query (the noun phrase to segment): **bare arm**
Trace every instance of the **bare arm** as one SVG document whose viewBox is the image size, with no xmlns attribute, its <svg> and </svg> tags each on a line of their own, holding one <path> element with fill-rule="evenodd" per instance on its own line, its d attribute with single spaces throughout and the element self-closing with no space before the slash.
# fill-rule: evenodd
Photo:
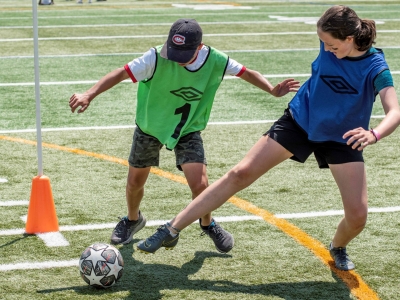
<svg viewBox="0 0 400 300">
<path fill-rule="evenodd" d="M 73 113 L 79 107 L 81 108 L 76 112 L 80 113 L 84 112 L 88 107 L 90 103 L 95 97 L 111 88 L 122 81 L 129 78 L 129 76 L 125 69 L 121 67 L 109 73 L 103 77 L 94 85 L 88 90 L 82 94 L 73 94 L 70 98 L 69 105 Z"/>
<path fill-rule="evenodd" d="M 381 138 L 385 137 L 391 134 L 400 124 L 400 110 L 396 93 L 394 87 L 386 87 L 379 92 L 382 104 L 384 110 L 386 115 L 384 118 L 376 128 L 374 128 L 379 134 Z M 344 138 L 350 137 L 347 143 L 349 145 L 355 142 L 352 147 L 354 149 L 356 148 L 361 151 L 363 149 L 367 146 L 373 144 L 377 142 L 375 137 L 373 133 L 369 131 L 362 128 L 356 128 L 345 133 L 343 137 Z"/>
<path fill-rule="evenodd" d="M 278 84 L 274 87 L 265 77 L 258 72 L 250 69 L 246 69 L 246 71 L 242 74 L 240 78 L 265 91 L 271 94 L 276 97 L 280 97 L 285 95 L 290 92 L 296 92 L 299 87 L 299 82 L 291 78 L 285 80 Z"/>
<path fill-rule="evenodd" d="M 394 87 L 387 87 L 379 92 L 382 104 L 384 110 L 386 115 L 379 125 L 374 129 L 380 134 L 381 138 L 385 137 L 391 134 L 400 124 L 400 110 L 396 93 Z"/>
</svg>

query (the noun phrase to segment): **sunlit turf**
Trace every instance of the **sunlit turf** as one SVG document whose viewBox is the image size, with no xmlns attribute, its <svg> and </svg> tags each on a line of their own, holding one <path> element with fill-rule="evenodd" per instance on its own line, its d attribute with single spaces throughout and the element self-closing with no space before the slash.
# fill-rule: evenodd
<svg viewBox="0 0 400 300">
<path fill-rule="evenodd" d="M 41 126 L 52 131 L 42 133 L 43 143 L 77 149 L 126 160 L 130 150 L 133 128 L 61 131 L 56 129 L 76 127 L 135 125 L 136 85 L 129 82 L 120 84 L 97 98 L 84 114 L 72 114 L 68 106 L 69 97 L 75 92 L 83 92 L 106 73 L 122 66 L 151 47 L 164 42 L 170 23 L 183 16 L 195 17 L 203 26 L 205 43 L 227 52 L 230 57 L 263 74 L 274 84 L 284 79 L 280 74 L 302 74 L 297 79 L 304 83 L 310 71 L 310 64 L 318 54 L 318 39 L 315 34 L 243 35 L 249 33 L 315 32 L 315 25 L 302 22 L 279 22 L 275 16 L 318 18 L 331 3 L 316 0 L 312 3 L 275 1 L 229 1 L 252 9 L 210 11 L 171 7 L 171 1 L 111 1 L 79 5 L 72 1 L 55 0 L 56 4 L 50 7 L 39 7 L 39 38 L 72 38 L 39 41 L 41 83 L 58 83 L 40 86 L 41 108 Z M 201 236 L 197 223 L 183 231 L 179 243 L 173 251 L 160 250 L 154 256 L 136 252 L 135 243 L 155 232 L 156 226 L 145 227 L 129 245 L 118 246 L 125 260 L 125 275 L 113 288 L 104 291 L 90 288 L 81 280 L 77 267 L 0 271 L 0 299 L 293 299 L 355 299 L 348 287 L 325 265 L 307 249 L 275 227 L 260 219 L 241 222 L 224 222 L 222 226 L 234 234 L 236 245 L 228 255 L 217 253 L 210 239 Z M 42 153 L 44 173 L 50 180 L 60 226 L 113 223 L 126 214 L 125 193 L 127 165 L 49 148 L 45 146 Z M 32 41 L 6 41 L 6 39 L 33 38 L 31 1 L 0 1 L 0 131 L 35 129 L 36 124 Z M 274 214 L 342 210 L 339 192 L 329 170 L 319 170 L 314 157 L 303 164 L 287 161 L 272 170 L 236 196 Z M 349 254 L 356 264 L 356 271 L 380 299 L 398 299 L 400 282 L 398 256 L 399 212 L 370 213 L 366 229 L 349 245 Z M 210 121 L 217 122 L 276 120 L 281 114 L 293 95 L 275 98 L 240 80 L 225 78 L 218 91 Z M 106 229 L 62 232 L 70 247 L 48 247 L 38 236 L 0 235 L 0 252 L 4 260 L 0 265 L 9 264 L 77 260 L 84 249 L 93 242 L 109 242 L 111 228 Z M 202 132 L 207 156 L 209 182 L 215 181 L 236 164 L 272 123 L 210 125 Z M 374 208 L 399 206 L 399 172 L 398 164 L 400 136 L 398 131 L 364 151 L 368 175 L 369 206 Z M 0 201 L 29 200 L 32 180 L 38 173 L 37 148 L 32 145 L 0 139 L 0 177 L 8 180 L 0 185 Z M 361 17 L 388 20 L 377 26 L 379 32 L 376 46 L 384 49 L 399 94 L 400 52 L 397 45 L 400 1 L 344 1 L 354 7 Z M 154 174 L 150 174 L 141 208 L 148 220 L 169 220 L 190 202 L 191 196 L 188 186 Z M 327 247 L 341 215 L 287 220 Z M 21 217 L 27 214 L 27 206 L 12 206 L 0 208 L 0 231 L 24 228 L 25 224 Z M 173 152 L 162 148 L 160 169 L 177 176 L 184 176 L 177 169 Z M 241 216 L 251 214 L 227 202 L 213 213 L 215 217 Z M 0 135 L 36 141 L 36 133 L 7 132 Z M 96 39 L 72 39 L 76 37 L 98 37 L 103 36 L 141 36 L 136 38 Z M 382 115 L 383 111 L 378 96 L 373 115 Z M 201 5 L 205 1 L 185 1 L 185 5 Z M 375 126 L 381 119 L 371 119 L 371 127 Z M 120 24 L 106 27 L 101 24 Z"/>
</svg>

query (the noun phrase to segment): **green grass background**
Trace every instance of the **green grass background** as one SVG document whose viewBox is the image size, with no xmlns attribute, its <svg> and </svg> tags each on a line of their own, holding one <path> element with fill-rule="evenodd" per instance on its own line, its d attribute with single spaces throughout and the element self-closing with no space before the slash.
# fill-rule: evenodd
<svg viewBox="0 0 400 300">
<path fill-rule="evenodd" d="M 137 84 L 123 83 L 99 96 L 84 114 L 71 114 L 68 105 L 69 97 L 76 92 L 83 92 L 106 73 L 125 64 L 153 46 L 164 42 L 171 23 L 181 17 L 194 17 L 203 25 L 205 43 L 227 52 L 230 56 L 248 67 L 269 75 L 268 79 L 274 84 L 284 79 L 273 74 L 306 74 L 297 78 L 303 83 L 318 52 L 318 35 L 297 33 L 315 31 L 315 25 L 299 22 L 279 22 L 271 16 L 304 17 L 319 17 L 332 3 L 325 1 L 229 1 L 233 4 L 253 7 L 248 9 L 210 11 L 173 7 L 171 1 L 149 1 L 121 0 L 78 5 L 73 1 L 55 0 L 55 6 L 38 7 L 40 68 L 41 125 L 44 129 L 99 126 L 134 125 Z M 125 273 L 120 282 L 110 290 L 100 291 L 88 287 L 82 280 L 76 267 L 1 272 L 0 280 L 0 299 L 354 299 L 345 284 L 308 250 L 274 227 L 262 221 L 247 221 L 222 224 L 235 235 L 236 247 L 227 255 L 217 254 L 210 239 L 201 236 L 197 225 L 188 226 L 174 251 L 161 250 L 154 255 L 138 254 L 132 245 L 154 232 L 156 227 L 147 227 L 138 233 L 131 244 L 119 247 L 125 261 Z M 126 214 L 125 187 L 127 168 L 121 165 L 85 156 L 44 148 L 43 153 L 44 174 L 50 178 L 60 226 L 109 223 Z M 33 38 L 31 1 L 0 1 L 0 131 L 35 129 L 35 97 L 33 85 L 14 85 L 34 82 L 33 41 L 7 40 Z M 295 213 L 343 209 L 339 193 L 329 170 L 319 170 L 313 156 L 304 164 L 286 161 L 236 195 L 272 213 Z M 366 229 L 349 245 L 349 252 L 357 267 L 357 272 L 381 299 L 400 299 L 399 252 L 400 212 L 370 214 Z M 239 79 L 225 79 L 218 91 L 210 122 L 273 120 L 281 115 L 292 95 L 276 99 Z M 50 248 L 35 236 L 0 236 L 0 251 L 4 264 L 78 259 L 85 247 L 97 241 L 108 242 L 112 229 L 62 232 L 71 246 Z M 236 125 L 209 125 L 202 135 L 205 142 L 210 183 L 216 180 L 239 161 L 263 133 L 269 128 L 270 124 Z M 398 163 L 400 136 L 397 131 L 364 152 L 367 167 L 370 207 L 399 206 L 399 172 Z M 32 179 L 37 173 L 37 150 L 34 146 L 0 140 L 0 178 L 8 178 L 8 183 L 0 183 L 0 201 L 29 199 Z M 49 131 L 41 133 L 44 142 L 127 159 L 134 129 Z M 400 1 L 341 1 L 354 8 L 362 18 L 386 19 L 385 23 L 377 25 L 378 37 L 376 46 L 384 49 L 399 95 L 400 69 L 399 21 Z M 186 186 L 155 175 L 150 175 L 141 209 L 149 220 L 169 220 L 190 201 L 190 191 Z M 315 238 L 328 246 L 341 216 L 331 216 L 288 220 Z M 27 213 L 27 206 L 0 208 L 0 230 L 25 227 L 20 217 Z M 173 152 L 162 149 L 160 169 L 182 176 L 176 168 Z M 216 217 L 248 214 L 228 202 L 213 213 Z M 95 36 L 136 36 L 134 38 L 45 40 L 52 37 L 91 37 Z M 36 140 L 36 132 L 7 132 L 0 135 Z M 184 1 L 186 5 L 223 4 L 219 1 Z M 220 35 L 252 33 L 293 32 L 287 35 Z M 373 115 L 384 114 L 378 98 Z M 371 119 L 371 126 L 375 126 L 380 119 Z"/>
</svg>

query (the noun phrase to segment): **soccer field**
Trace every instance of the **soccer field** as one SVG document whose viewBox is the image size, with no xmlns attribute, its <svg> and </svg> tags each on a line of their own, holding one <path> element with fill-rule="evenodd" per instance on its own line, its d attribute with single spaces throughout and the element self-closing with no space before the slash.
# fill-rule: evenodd
<svg viewBox="0 0 400 300">
<path fill-rule="evenodd" d="M 202 236 L 198 224 L 193 224 L 183 231 L 179 242 L 173 251 L 158 250 L 154 255 L 146 255 L 136 250 L 136 243 L 154 233 L 158 226 L 170 220 L 191 201 L 191 193 L 182 174 L 175 166 L 175 153 L 162 148 L 159 168 L 151 168 L 141 209 L 148 221 L 145 228 L 136 234 L 130 244 L 117 246 L 125 261 L 124 275 L 116 285 L 107 290 L 97 290 L 87 285 L 79 275 L 78 259 L 86 247 L 96 242 L 109 243 L 111 232 L 121 216 L 126 216 L 125 187 L 129 154 L 135 122 L 137 84 L 126 81 L 97 97 L 84 114 L 71 113 L 68 103 L 71 94 L 84 92 L 105 74 L 124 65 L 154 46 L 164 43 L 172 22 L 184 17 L 196 19 L 202 27 L 204 43 L 223 51 L 247 67 L 258 71 L 275 84 L 291 76 L 303 83 L 310 75 L 310 65 L 319 53 L 319 43 L 315 24 L 323 12 L 333 4 L 328 1 L 277 1 L 271 0 L 193 1 L 111 0 L 79 4 L 75 1 L 55 0 L 53 6 L 38 6 L 42 171 L 50 180 L 59 227 L 56 233 L 24 235 L 33 178 L 38 175 L 34 54 L 31 1 L 0 0 L 0 255 L 0 299 L 10 300 L 41 299 L 287 299 L 321 300 L 330 299 L 400 299 L 400 185 L 399 178 L 400 130 L 364 151 L 368 179 L 369 211 L 367 225 L 363 232 L 348 245 L 348 253 L 356 265 L 355 271 L 345 272 L 336 270 L 327 249 L 343 213 L 339 191 L 329 170 L 320 170 L 313 156 L 304 164 L 286 161 L 237 194 L 213 213 L 214 218 L 235 237 L 235 247 L 227 254 L 218 253 L 210 239 Z M 226 77 L 218 90 L 208 126 L 202 133 L 208 164 L 207 169 L 210 183 L 218 179 L 243 158 L 249 149 L 281 114 L 294 94 L 277 99 L 237 78 Z M 378 32 L 376 47 L 382 48 L 393 76 L 397 93 L 400 98 L 400 1 L 340 1 L 353 8 L 361 18 L 375 19 Z M 378 96 L 371 121 L 372 128 L 381 121 L 384 113 Z"/>
</svg>

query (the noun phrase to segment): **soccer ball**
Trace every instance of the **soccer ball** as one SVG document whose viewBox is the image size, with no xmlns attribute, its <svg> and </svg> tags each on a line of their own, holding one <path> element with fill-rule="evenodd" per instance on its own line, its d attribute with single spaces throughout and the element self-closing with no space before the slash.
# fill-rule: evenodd
<svg viewBox="0 0 400 300">
<path fill-rule="evenodd" d="M 124 262 L 119 250 L 112 246 L 104 243 L 95 243 L 86 248 L 81 255 L 79 262 L 79 268 L 82 279 L 88 284 L 96 288 L 108 288 L 112 286 L 122 277 L 124 266 Z"/>
</svg>

